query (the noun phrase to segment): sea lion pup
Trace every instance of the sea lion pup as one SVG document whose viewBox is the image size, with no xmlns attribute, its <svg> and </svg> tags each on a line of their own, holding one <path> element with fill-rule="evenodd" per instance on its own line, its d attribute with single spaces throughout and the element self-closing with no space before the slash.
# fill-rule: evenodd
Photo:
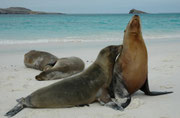
<svg viewBox="0 0 180 118">
<path fill-rule="evenodd" d="M 24 55 L 24 63 L 26 67 L 31 68 L 37 69 L 43 71 L 43 70 L 47 70 L 51 68 L 55 63 L 58 59 L 57 57 L 47 52 L 32 50 L 30 51 Z"/>
<path fill-rule="evenodd" d="M 121 84 L 122 82 L 119 84 L 116 82 L 121 81 L 125 82 L 125 84 L 129 93 L 132 94 L 138 90 L 140 89 L 141 90 L 147 95 L 153 96 L 167 94 L 173 92 L 151 92 L 149 88 L 148 81 L 148 56 L 146 46 L 142 36 L 140 20 L 140 18 L 138 15 L 134 15 L 128 24 L 125 31 L 124 32 L 123 47 L 121 55 L 118 57 L 114 67 L 113 80 L 110 88 L 112 89 L 114 88 L 118 89 L 119 85 L 120 87 L 119 89 L 121 90 L 122 85 Z"/>
<path fill-rule="evenodd" d="M 11 117 L 20 111 L 25 107 L 38 108 L 55 108 L 59 107 L 60 108 L 71 107 L 81 105 L 89 104 L 93 102 L 98 101 L 102 104 L 106 106 L 110 107 L 114 109 L 121 110 L 123 106 L 124 107 L 127 107 L 123 105 L 128 103 L 124 102 L 126 103 L 117 103 L 120 101 L 111 101 L 111 99 L 108 93 L 107 89 L 109 86 L 111 82 L 113 71 L 115 61 L 117 54 L 118 56 L 120 46 L 108 46 L 100 51 L 100 52 L 94 63 L 87 68 L 86 70 L 81 73 L 62 80 L 43 88 L 37 90 L 28 96 L 24 98 L 17 100 L 18 104 L 11 110 L 4 115 Z M 127 102 L 129 102 L 128 99 Z"/>
<path fill-rule="evenodd" d="M 83 71 L 83 70 L 85 66 L 84 61 L 77 57 L 68 57 L 66 58 L 62 58 L 57 60 L 56 64 L 50 69 L 42 72 L 34 78 L 37 78 L 35 79 L 40 81 L 43 80 L 52 80 L 59 79 L 71 76 L 72 75 L 76 74 L 82 71 Z"/>
</svg>

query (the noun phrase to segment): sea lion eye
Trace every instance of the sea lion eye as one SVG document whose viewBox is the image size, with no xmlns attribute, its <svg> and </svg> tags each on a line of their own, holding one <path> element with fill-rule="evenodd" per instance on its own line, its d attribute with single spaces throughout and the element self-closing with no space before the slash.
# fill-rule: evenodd
<svg viewBox="0 0 180 118">
<path fill-rule="evenodd" d="M 123 31 L 126 32 L 126 30 Z"/>
</svg>

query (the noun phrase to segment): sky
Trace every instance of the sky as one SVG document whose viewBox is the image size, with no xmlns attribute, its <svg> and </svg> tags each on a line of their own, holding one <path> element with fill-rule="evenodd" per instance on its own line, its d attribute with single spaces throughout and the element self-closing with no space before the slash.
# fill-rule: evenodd
<svg viewBox="0 0 180 118">
<path fill-rule="evenodd" d="M 140 10 L 150 13 L 174 13 L 172 12 L 178 13 L 176 12 L 180 13 L 180 0 L 0 0 L 0 8 L 15 7 L 25 7 L 35 11 L 57 12 L 66 13 L 128 13 L 130 9 L 134 8 Z"/>
</svg>

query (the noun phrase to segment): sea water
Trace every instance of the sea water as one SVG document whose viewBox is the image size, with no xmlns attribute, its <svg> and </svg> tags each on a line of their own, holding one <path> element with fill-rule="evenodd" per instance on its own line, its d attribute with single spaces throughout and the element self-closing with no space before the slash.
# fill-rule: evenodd
<svg viewBox="0 0 180 118">
<path fill-rule="evenodd" d="M 105 42 L 122 40 L 123 38 L 124 29 L 133 15 L 129 14 L 75 14 L 53 15 L 22 15 L 0 15 L 0 44 L 10 44 L 37 43 L 60 42 Z M 142 27 L 143 36 L 145 40 L 162 39 L 160 40 L 171 39 L 180 39 L 180 14 L 171 14 L 142 14 L 140 15 Z"/>
</svg>

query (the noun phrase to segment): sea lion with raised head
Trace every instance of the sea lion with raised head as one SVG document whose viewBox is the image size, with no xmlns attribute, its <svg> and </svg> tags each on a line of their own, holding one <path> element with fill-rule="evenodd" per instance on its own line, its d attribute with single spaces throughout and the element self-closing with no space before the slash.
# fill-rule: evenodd
<svg viewBox="0 0 180 118">
<path fill-rule="evenodd" d="M 122 85 L 120 85 L 124 82 L 127 89 L 130 94 L 132 94 L 138 90 L 140 89 L 141 90 L 147 95 L 153 96 L 167 94 L 173 92 L 152 92 L 149 90 L 148 79 L 148 58 L 147 49 L 142 35 L 141 28 L 140 18 L 138 15 L 134 15 L 128 24 L 125 31 L 124 30 L 123 48 L 121 53 L 117 59 L 117 60 L 114 67 L 113 80 L 110 88 L 113 89 L 121 90 Z"/>
<path fill-rule="evenodd" d="M 86 70 L 79 74 L 62 80 L 43 88 L 37 90 L 28 96 L 24 98 L 17 100 L 18 104 L 11 110 L 4 115 L 11 117 L 20 111 L 25 107 L 38 108 L 57 108 L 71 107 L 80 105 L 89 104 L 93 102 L 98 101 L 102 104 L 109 107 L 120 110 L 128 105 L 130 97 L 129 96 L 128 100 L 123 103 L 119 103 L 119 101 L 111 101 L 111 99 L 108 93 L 107 89 L 109 86 L 111 82 L 113 71 L 115 61 L 117 54 L 118 56 L 119 50 L 123 47 L 119 46 L 108 46 L 100 51 L 100 52 L 94 63 L 87 68 Z"/>
<path fill-rule="evenodd" d="M 51 68 L 52 68 L 58 59 L 57 57 L 47 52 L 41 51 L 32 50 L 30 51 L 24 55 L 24 63 L 26 67 L 31 68 L 37 69 L 42 71 L 47 70 Z"/>
<path fill-rule="evenodd" d="M 38 75 L 35 78 L 40 81 L 45 80 L 51 80 L 60 79 L 71 76 L 72 75 L 76 74 L 82 71 L 83 71 L 83 70 L 85 66 L 84 61 L 77 57 L 65 57 L 67 58 L 62 58 L 58 59 L 54 66 L 51 69 L 47 70 L 46 70 L 42 72 Z"/>
</svg>

